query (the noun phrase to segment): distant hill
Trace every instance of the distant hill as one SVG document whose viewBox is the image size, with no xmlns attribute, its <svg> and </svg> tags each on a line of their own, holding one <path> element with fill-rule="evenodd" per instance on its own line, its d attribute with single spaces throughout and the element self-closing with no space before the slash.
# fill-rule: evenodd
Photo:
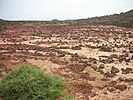
<svg viewBox="0 0 133 100">
<path fill-rule="evenodd" d="M 0 19 L 0 21 L 5 21 L 2 19 Z"/>
<path fill-rule="evenodd" d="M 97 25 L 97 24 L 104 25 L 113 25 L 125 27 L 129 27 L 133 28 L 133 9 L 129 11 L 124 13 L 110 15 L 98 17 L 89 18 L 87 19 L 83 19 L 75 20 L 74 23 L 77 24 L 82 24 Z"/>
<path fill-rule="evenodd" d="M 118 14 L 109 15 L 97 17 L 95 17 L 84 19 L 72 20 L 68 20 L 62 21 L 55 19 L 51 21 L 9 21 L 1 19 L 0 20 L 1 25 L 0 23 L 1 26 L 3 22 L 4 25 L 6 22 L 29 22 L 27 23 L 32 22 L 37 22 L 41 23 L 39 22 L 45 23 L 43 22 L 48 23 L 66 23 L 78 25 L 113 25 L 122 27 L 126 27 L 133 28 L 133 9 L 131 10 L 130 11 Z"/>
</svg>

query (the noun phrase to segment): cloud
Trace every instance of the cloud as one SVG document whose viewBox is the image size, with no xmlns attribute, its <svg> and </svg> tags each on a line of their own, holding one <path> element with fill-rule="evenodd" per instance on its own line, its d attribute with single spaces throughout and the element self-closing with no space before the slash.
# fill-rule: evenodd
<svg viewBox="0 0 133 100">
<path fill-rule="evenodd" d="M 126 11 L 132 9 L 133 5 L 133 1 L 131 0 L 1 0 L 0 3 L 0 18 L 15 20 L 20 20 L 24 19 L 31 20 L 33 19 L 38 20 L 44 20 L 59 19 L 70 19 L 85 18 L 95 16 L 107 15 L 108 14 L 119 13 L 123 11 L 125 12 Z"/>
</svg>

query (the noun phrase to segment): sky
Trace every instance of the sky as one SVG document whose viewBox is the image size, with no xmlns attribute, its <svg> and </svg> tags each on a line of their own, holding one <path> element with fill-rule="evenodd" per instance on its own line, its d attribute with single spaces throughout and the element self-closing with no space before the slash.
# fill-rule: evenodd
<svg viewBox="0 0 133 100">
<path fill-rule="evenodd" d="M 116 13 L 125 12 L 130 10 L 133 9 L 133 0 L 0 0 L 0 19 L 11 20 L 48 20 L 57 19 L 61 20 L 74 19 L 78 19 L 92 17 L 99 16 L 108 15 Z"/>
</svg>

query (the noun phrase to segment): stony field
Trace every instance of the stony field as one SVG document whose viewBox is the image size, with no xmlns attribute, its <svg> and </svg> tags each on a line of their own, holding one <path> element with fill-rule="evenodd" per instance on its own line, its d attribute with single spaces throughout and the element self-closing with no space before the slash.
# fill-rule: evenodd
<svg viewBox="0 0 133 100">
<path fill-rule="evenodd" d="M 74 95 L 76 100 L 133 100 L 133 28 L 127 28 L 112 26 L 105 26 L 99 25 L 95 26 L 85 25 L 78 25 L 62 23 L 51 24 L 49 23 L 46 24 L 29 22 L 25 23 L 21 22 L 9 22 L 8 24 L 0 25 L 0 76 L 1 78 L 9 72 L 14 69 L 18 67 L 21 63 L 26 63 L 37 66 L 51 74 L 59 74 L 68 86 L 63 92 L 66 93 L 70 93 Z"/>
</svg>

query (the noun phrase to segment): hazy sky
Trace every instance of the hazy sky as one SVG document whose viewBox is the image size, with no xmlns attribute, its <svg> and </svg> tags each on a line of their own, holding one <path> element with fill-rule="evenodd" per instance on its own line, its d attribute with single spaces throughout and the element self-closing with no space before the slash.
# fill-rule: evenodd
<svg viewBox="0 0 133 100">
<path fill-rule="evenodd" d="M 73 19 L 86 18 L 90 17 L 106 15 L 111 14 L 123 12 L 133 9 L 133 0 L 0 0 L 0 18 L 9 20 L 42 20 L 61 19 Z"/>
</svg>

